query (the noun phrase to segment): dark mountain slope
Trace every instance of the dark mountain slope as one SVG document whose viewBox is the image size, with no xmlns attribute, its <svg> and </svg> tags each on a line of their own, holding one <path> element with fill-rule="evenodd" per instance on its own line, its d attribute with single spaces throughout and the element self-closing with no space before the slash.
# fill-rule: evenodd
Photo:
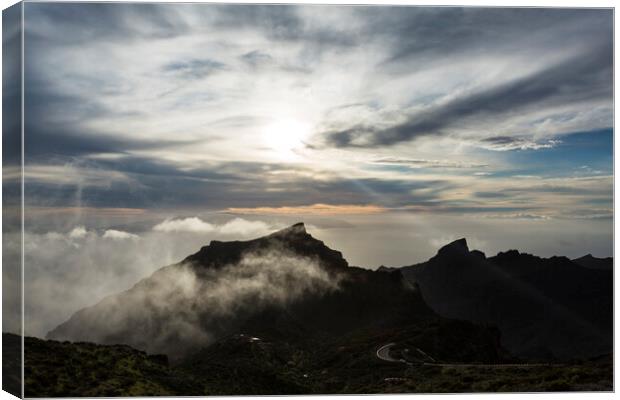
<svg viewBox="0 0 620 400">
<path fill-rule="evenodd" d="M 182 375 L 169 367 L 167 357 L 163 355 L 149 355 L 125 345 L 102 346 L 90 343 L 73 343 L 41 340 L 33 337 L 24 337 L 25 363 L 24 369 L 26 397 L 95 397 L 104 396 L 108 397 L 123 396 L 169 396 L 180 393 L 189 393 L 200 390 L 199 385 L 190 377 Z M 20 336 L 3 333 L 3 342 L 12 341 L 22 341 Z"/>
<path fill-rule="evenodd" d="M 94 306 L 82 309 L 47 335 L 51 339 L 88 341 L 110 344 L 122 343 L 151 352 L 168 354 L 174 361 L 197 348 L 206 346 L 219 338 L 245 330 L 269 333 L 273 338 L 284 337 L 298 341 L 359 330 L 375 330 L 392 329 L 403 324 L 437 318 L 424 302 L 415 288 L 404 279 L 399 271 L 379 272 L 350 267 L 340 253 L 329 248 L 306 232 L 302 223 L 262 238 L 241 242 L 213 242 L 180 263 L 162 268 L 127 291 L 107 298 Z"/>
<path fill-rule="evenodd" d="M 523 357 L 543 359 L 585 357 L 612 352 L 612 309 L 613 283 L 611 271 L 587 269 L 563 257 L 542 258 L 512 250 L 487 259 L 481 251 L 470 251 L 464 238 L 444 247 L 428 262 L 400 269 L 406 277 L 419 285 L 423 298 L 439 314 L 446 317 L 464 319 L 497 325 L 501 331 L 502 345 L 514 354 Z"/>
<path fill-rule="evenodd" d="M 3 333 L 2 338 L 2 390 L 3 390 L 17 397 L 21 397 L 22 387 L 22 345 L 21 336 L 10 333 Z"/>
<path fill-rule="evenodd" d="M 613 269 L 613 257 L 599 258 L 595 257 L 590 254 L 584 255 L 586 256 L 571 260 L 575 263 L 583 267 L 592 269 L 609 270 Z"/>
</svg>

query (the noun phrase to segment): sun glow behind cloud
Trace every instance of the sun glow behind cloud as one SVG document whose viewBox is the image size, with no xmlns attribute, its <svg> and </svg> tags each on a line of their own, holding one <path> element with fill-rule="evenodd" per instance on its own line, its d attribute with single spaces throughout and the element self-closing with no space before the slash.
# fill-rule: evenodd
<svg viewBox="0 0 620 400">
<path fill-rule="evenodd" d="M 608 10 L 566 10 L 456 8 L 174 4 L 97 4 L 27 3 L 25 41 L 29 62 L 26 69 L 26 186 L 29 223 L 41 218 L 50 224 L 85 225 L 84 219 L 96 219 L 102 228 L 124 231 L 124 214 L 152 227 L 167 219 L 167 232 L 218 232 L 225 222 L 187 220 L 206 212 L 263 215 L 278 218 L 325 217 L 349 221 L 370 216 L 386 220 L 390 214 L 436 217 L 502 219 L 504 224 L 528 221 L 573 221 L 575 231 L 583 230 L 582 221 L 609 220 L 613 216 L 612 195 L 612 13 Z M 18 185 L 19 171 L 7 171 L 7 182 Z M 558 244 L 547 239 L 549 250 Z M 157 223 L 147 219 L 159 215 Z"/>
<path fill-rule="evenodd" d="M 261 135 L 266 147 L 274 152 L 274 157 L 276 161 L 293 162 L 301 158 L 300 152 L 304 149 L 305 143 L 311 132 L 312 127 L 308 124 L 295 119 L 279 119 L 263 128 Z"/>
</svg>

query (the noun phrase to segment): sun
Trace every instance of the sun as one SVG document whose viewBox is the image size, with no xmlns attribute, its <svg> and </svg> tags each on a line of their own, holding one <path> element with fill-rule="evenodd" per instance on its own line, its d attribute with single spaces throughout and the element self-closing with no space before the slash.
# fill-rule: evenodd
<svg viewBox="0 0 620 400">
<path fill-rule="evenodd" d="M 273 152 L 275 157 L 282 160 L 291 161 L 297 160 L 301 157 L 299 152 L 304 146 L 304 141 L 308 136 L 310 132 L 310 125 L 301 121 L 294 119 L 280 119 L 265 127 L 263 134 L 264 142 L 267 148 Z"/>
</svg>

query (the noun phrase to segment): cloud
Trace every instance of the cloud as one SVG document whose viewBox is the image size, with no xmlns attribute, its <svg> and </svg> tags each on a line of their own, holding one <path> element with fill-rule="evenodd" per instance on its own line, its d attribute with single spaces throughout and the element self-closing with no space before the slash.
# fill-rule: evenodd
<svg viewBox="0 0 620 400">
<path fill-rule="evenodd" d="M 87 42 L 100 42 L 129 41 L 148 38 L 154 39 L 170 37 L 184 33 L 186 26 L 181 18 L 179 18 L 173 7 L 151 4 L 121 4 L 110 7 L 102 4 L 56 4 L 46 3 L 26 7 L 25 12 L 32 24 L 27 32 L 34 37 L 44 36 L 58 43 L 77 45 Z M 86 25 L 90 29 L 81 29 Z"/>
<path fill-rule="evenodd" d="M 303 165 L 245 162 L 232 162 L 202 163 L 186 168 L 182 162 L 172 162 L 139 157 L 120 157 L 90 159 L 84 162 L 68 162 L 64 165 L 32 164 L 27 167 L 27 199 L 29 207 L 90 208 L 108 208 L 145 209 L 154 208 L 220 210 L 230 208 L 251 208 L 265 203 L 272 207 L 283 207 L 322 203 L 348 205 L 353 198 L 357 204 L 374 204 L 386 207 L 402 205 L 411 200 L 411 190 L 422 188 L 435 188 L 437 193 L 451 185 L 447 180 L 425 176 L 418 179 L 387 174 L 376 176 L 357 173 L 353 176 L 332 171 L 318 171 Z"/>
<path fill-rule="evenodd" d="M 138 235 L 122 231 L 111 229 L 107 229 L 104 233 L 102 237 L 105 239 L 106 238 L 116 240 L 136 240 L 140 238 Z"/>
<path fill-rule="evenodd" d="M 253 51 L 243 54 L 241 57 L 242 60 L 249 65 L 255 68 L 261 66 L 269 64 L 273 62 L 273 57 L 267 53 L 257 50 L 253 50 Z"/>
<path fill-rule="evenodd" d="M 236 235 L 249 236 L 266 234 L 278 227 L 271 225 L 261 221 L 250 221 L 239 218 L 235 218 L 222 224 L 212 224 L 204 221 L 197 217 L 190 217 L 181 219 L 168 219 L 154 226 L 152 230 L 162 232 L 180 232 L 203 233 L 213 233 L 225 235 Z"/>
<path fill-rule="evenodd" d="M 268 223 L 257 220 L 251 221 L 239 218 L 231 218 L 219 223 L 209 224 L 215 228 L 209 232 L 199 232 L 188 230 L 153 230 L 143 223 L 136 225 L 128 222 L 145 218 L 144 213 L 131 210 L 93 210 L 95 214 L 86 219 L 92 223 L 103 221 L 108 227 L 103 229 L 91 226 L 79 225 L 65 230 L 49 230 L 50 220 L 66 224 L 75 219 L 75 210 L 40 210 L 26 223 L 27 230 L 24 236 L 26 272 L 25 289 L 29 294 L 26 299 L 26 311 L 25 316 L 26 334 L 41 337 L 48 331 L 66 319 L 79 308 L 91 305 L 109 295 L 126 289 L 163 266 L 178 262 L 197 251 L 211 240 L 226 238 L 230 240 L 247 239 L 265 235 L 281 227 L 276 223 Z M 19 260 L 21 248 L 21 232 L 7 232 L 4 259 L 8 265 L 15 260 Z M 144 226 L 144 231 L 131 231 L 108 226 L 114 221 L 136 227 Z M 13 277 L 7 270 L 6 280 L 13 279 L 18 286 L 19 274 Z M 79 210 L 79 215 L 86 214 L 89 210 Z M 200 218 L 186 218 L 191 222 Z"/>
<path fill-rule="evenodd" d="M 218 71 L 225 69 L 226 65 L 217 61 L 209 59 L 193 59 L 185 61 L 177 61 L 166 64 L 163 68 L 163 72 L 171 73 L 186 79 L 199 79 L 204 78 Z"/>
<path fill-rule="evenodd" d="M 52 338 L 68 340 L 106 343 L 108 335 L 121 333 L 125 343 L 152 353 L 165 353 L 176 359 L 189 349 L 199 345 L 206 346 L 231 324 L 243 317 L 247 318 L 267 308 L 278 308 L 289 304 L 309 294 L 320 295 L 338 289 L 340 277 L 328 272 L 313 258 L 301 257 L 280 248 L 274 247 L 258 252 L 246 253 L 238 263 L 208 269 L 195 267 L 190 264 L 168 266 L 157 271 L 149 278 L 138 283 L 133 288 L 114 297 L 109 297 L 92 307 L 79 311 L 74 317 L 51 333 Z M 158 325 L 148 330 L 148 340 L 144 334 L 144 322 L 154 316 L 161 318 Z M 169 310 L 195 310 L 192 312 L 169 312 Z"/>
<path fill-rule="evenodd" d="M 26 160 L 26 219 L 39 230 L 61 232 L 66 245 L 87 249 L 109 229 L 141 234 L 141 241 L 104 240 L 107 246 L 147 243 L 142 234 L 164 237 L 178 235 L 199 247 L 208 235 L 232 236 L 220 227 L 226 221 L 197 213 L 235 209 L 244 216 L 263 212 L 273 218 L 340 216 L 348 222 L 409 210 L 414 217 L 530 213 L 558 217 L 611 215 L 612 179 L 599 191 L 577 193 L 564 190 L 542 190 L 530 179 L 505 197 L 488 197 L 529 175 L 544 179 L 576 174 L 611 174 L 613 130 L 592 136 L 592 131 L 613 126 L 612 71 L 613 9 L 515 8 L 201 4 L 81 4 L 32 2 L 25 5 L 25 66 Z M 280 152 L 264 145 L 274 138 L 270 128 L 290 119 L 309 129 L 294 163 L 285 161 Z M 197 217 L 214 228 L 200 232 L 150 231 L 169 216 Z M 79 240 L 65 237 L 77 225 L 88 227 L 88 234 Z M 539 242 L 555 249 L 552 238 L 565 232 L 563 226 Z M 5 158 L 19 155 L 19 140 L 6 147 Z M 19 194 L 19 174 L 11 174 L 14 193 Z M 607 220 L 590 219 L 589 224 L 607 229 Z M 260 232 L 262 226 L 231 229 L 240 232 Z M 6 94 L 19 95 L 19 85 L 10 85 Z M 587 183 L 580 181 L 567 184 L 591 190 Z M 123 211 L 140 229 L 123 221 Z M 585 133 L 570 140 L 570 132 Z"/>
<path fill-rule="evenodd" d="M 488 164 L 445 160 L 410 159 L 390 157 L 384 157 L 372 162 L 376 164 L 389 165 L 401 165 L 413 168 L 484 168 L 488 167 Z"/>
<path fill-rule="evenodd" d="M 85 127 L 80 121 L 105 117 L 114 114 L 112 110 L 97 109 L 98 105 L 86 106 L 91 100 L 84 100 L 78 97 L 65 99 L 60 102 L 57 96 L 52 94 L 27 91 L 28 98 L 27 106 L 33 118 L 25 123 L 29 134 L 24 137 L 29 156 L 36 160 L 47 161 L 51 159 L 56 159 L 60 156 L 71 157 L 106 154 L 122 155 L 132 151 L 158 150 L 193 144 L 196 140 L 172 140 L 164 138 L 154 139 L 145 138 L 141 139 L 118 135 L 113 132 L 105 132 Z"/>
<path fill-rule="evenodd" d="M 506 136 L 496 136 L 487 138 L 481 139 L 481 147 L 491 150 L 503 151 L 514 150 L 535 150 L 552 148 L 563 142 L 560 140 L 548 140 L 541 142 L 537 142 L 526 138 Z"/>
<path fill-rule="evenodd" d="M 185 4 L 181 5 L 31 4 L 26 6 L 26 50 L 29 62 L 26 71 L 27 154 L 31 176 L 26 179 L 29 206 L 128 208 L 181 210 L 305 206 L 315 204 L 370 204 L 388 208 L 420 202 L 441 201 L 463 184 L 458 169 L 484 167 L 488 174 L 512 167 L 508 155 L 485 155 L 479 148 L 498 150 L 551 148 L 558 136 L 575 129 L 611 126 L 611 51 L 612 13 L 608 10 L 522 9 Z M 282 155 L 267 145 L 279 120 L 296 120 L 314 133 L 303 140 L 307 145 L 296 164 L 282 161 Z M 400 166 L 404 168 L 380 168 L 371 164 Z M 218 79 L 203 79 L 216 72 Z"/>
<path fill-rule="evenodd" d="M 588 54 L 581 54 L 525 76 L 484 89 L 457 97 L 450 101 L 413 114 L 403 122 L 385 128 L 369 126 L 356 126 L 343 130 L 329 131 L 325 133 L 327 143 L 339 147 L 365 147 L 388 146 L 430 135 L 447 135 L 456 125 L 471 124 L 473 118 L 478 121 L 518 112 L 534 111 L 536 107 L 553 107 L 592 102 L 609 102 L 612 96 L 611 77 L 612 72 L 611 41 L 596 45 Z M 478 129 L 492 133 L 492 126 L 488 123 Z"/>
<path fill-rule="evenodd" d="M 67 232 L 45 231 L 38 233 L 28 230 L 24 236 L 26 274 L 25 279 L 25 290 L 28 294 L 25 300 L 25 334 L 43 338 L 46 332 L 67 318 L 77 309 L 90 305 L 106 296 L 128 288 L 134 283 L 161 267 L 178 261 L 199 249 L 204 244 L 204 238 L 196 239 L 179 235 L 162 236 L 154 233 L 146 236 L 141 240 L 134 240 L 130 233 L 109 229 L 98 235 L 96 230 L 78 227 Z M 14 251 L 12 246 L 7 247 L 7 258 L 12 259 L 19 259 L 20 233 L 7 235 L 7 243 L 16 243 Z M 35 224 L 28 224 L 28 228 L 33 228 Z"/>
<path fill-rule="evenodd" d="M 429 238 L 443 239 L 441 245 L 460 237 L 479 238 L 489 244 L 481 249 L 489 253 L 514 248 L 543 256 L 562 255 L 577 257 L 590 252 L 606 257 L 613 253 L 612 226 L 613 220 L 612 177 L 567 179 L 566 186 L 608 188 L 604 203 L 592 203 L 589 198 L 581 196 L 576 199 L 563 193 L 540 192 L 541 199 L 520 201 L 519 194 L 515 194 L 508 203 L 512 206 L 498 204 L 491 198 L 465 204 L 458 201 L 425 204 L 408 209 L 366 214 L 311 214 L 271 214 L 262 221 L 267 225 L 277 227 L 280 220 L 296 223 L 301 215 L 308 226 L 314 226 L 312 234 L 343 253 L 351 264 L 371 268 L 381 264 L 398 266 L 421 262 L 435 254 L 437 247 L 429 243 Z M 179 262 L 197 251 L 211 240 L 243 240 L 262 235 L 223 234 L 222 230 L 209 233 L 153 231 L 153 221 L 161 222 L 165 217 L 142 210 L 86 209 L 28 209 L 26 222 L 24 263 L 27 267 L 25 279 L 26 301 L 25 324 L 26 334 L 42 337 L 78 309 L 92 305 L 109 295 L 125 290 L 163 266 Z M 3 258 L 5 266 L 18 265 L 21 255 L 21 231 L 6 231 Z M 104 237 L 107 230 L 121 231 L 140 236 L 140 240 L 113 240 Z M 5 268 L 4 280 L 17 288 L 21 280 L 19 273 L 11 275 L 12 269 Z M 226 226 L 227 216 L 220 213 L 205 220 L 219 227 Z M 533 185 L 531 179 L 515 178 L 509 182 L 525 187 Z M 65 229 L 50 229 L 56 223 L 64 226 L 75 220 L 81 222 Z M 500 190 L 493 181 L 488 183 L 493 190 Z M 526 216 L 548 216 L 546 220 L 531 218 Z M 17 329 L 22 325 L 17 318 L 13 326 Z M 19 309 L 19 302 L 9 303 Z M 230 231 L 250 231 L 237 228 Z"/>
<path fill-rule="evenodd" d="M 465 54 L 472 58 L 487 55 L 501 55 L 514 52 L 521 52 L 528 54 L 545 49 L 560 49 L 570 46 L 564 42 L 569 37 L 572 44 L 583 44 L 604 33 L 611 23 L 611 16 L 606 10 L 557 8 L 543 10 L 532 8 L 435 7 L 399 8 L 397 12 L 393 9 L 374 7 L 370 9 L 362 9 L 358 12 L 372 15 L 366 32 L 381 38 L 390 46 L 391 53 L 385 62 L 389 66 L 399 65 L 403 68 L 407 65 L 417 65 L 411 60 L 420 60 L 424 63 L 448 61 L 456 55 Z"/>
<path fill-rule="evenodd" d="M 275 227 L 261 221 L 250 221 L 239 218 L 235 218 L 218 227 L 219 232 L 226 235 L 259 235 L 266 234 L 275 229 Z"/>
<path fill-rule="evenodd" d="M 325 18 L 325 13 L 311 6 L 287 5 L 256 5 L 241 7 L 234 5 L 224 5 L 212 8 L 212 11 L 216 11 L 214 21 L 219 29 L 249 29 L 255 31 L 258 35 L 266 37 L 270 41 L 283 43 L 292 42 L 303 43 L 309 52 L 315 56 L 325 48 L 329 49 L 353 46 L 360 41 L 352 31 L 330 24 L 315 23 L 318 19 Z"/>
<path fill-rule="evenodd" d="M 314 205 L 302 206 L 265 207 L 243 208 L 229 208 L 225 211 L 235 214 L 280 215 L 340 215 L 363 214 L 375 214 L 388 211 L 385 208 L 374 205 L 341 205 L 319 204 L 312 204 Z"/>
<path fill-rule="evenodd" d="M 84 227 L 80 226 L 75 228 L 68 233 L 69 238 L 74 239 L 80 239 L 85 237 L 88 233 L 86 229 Z"/>
<path fill-rule="evenodd" d="M 58 186 L 65 185 L 73 185 L 83 187 L 103 187 L 108 188 L 114 183 L 133 183 L 132 179 L 123 172 L 100 168 L 95 165 L 81 165 L 69 162 L 64 165 L 29 165 L 24 168 L 24 178 L 29 180 L 30 184 L 50 184 Z"/>
<path fill-rule="evenodd" d="M 539 214 L 517 213 L 512 214 L 493 214 L 485 215 L 484 218 L 499 219 L 519 220 L 523 220 L 546 221 L 552 217 L 543 214 Z"/>
<path fill-rule="evenodd" d="M 167 220 L 153 227 L 153 231 L 170 232 L 200 232 L 204 233 L 208 232 L 212 232 L 215 230 L 215 226 L 211 224 L 207 223 L 196 217 L 189 217 L 191 218 L 179 219 L 175 219 Z"/>
<path fill-rule="evenodd" d="M 56 215 L 65 216 L 64 219 L 73 214 L 87 214 L 107 218 L 115 218 L 113 217 L 128 218 L 138 216 L 143 214 L 147 211 L 143 209 L 121 208 L 117 208 L 71 207 L 61 208 L 63 207 L 43 208 L 34 207 L 29 209 L 29 214 L 38 217 L 44 217 L 50 215 Z"/>
<path fill-rule="evenodd" d="M 510 194 L 494 191 L 485 191 L 483 192 L 477 192 L 473 193 L 474 196 L 480 198 L 491 199 L 502 198 L 506 198 L 510 196 Z"/>
</svg>

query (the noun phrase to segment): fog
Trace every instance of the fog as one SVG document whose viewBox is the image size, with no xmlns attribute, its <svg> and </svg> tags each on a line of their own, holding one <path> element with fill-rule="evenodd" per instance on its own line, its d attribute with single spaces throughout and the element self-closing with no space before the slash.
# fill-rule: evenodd
<svg viewBox="0 0 620 400">
<path fill-rule="evenodd" d="M 321 294 L 338 288 L 339 276 L 327 273 L 315 259 L 297 256 L 282 248 L 275 247 L 264 251 L 245 254 L 239 262 L 216 269 L 210 269 L 185 263 L 162 268 L 147 279 L 142 280 L 131 289 L 117 296 L 108 297 L 93 307 L 82 310 L 49 335 L 53 339 L 107 343 L 121 342 L 154 353 L 165 353 L 176 358 L 189 349 L 209 344 L 237 321 L 269 306 L 284 306 L 308 294 Z"/>
<path fill-rule="evenodd" d="M 256 225 L 248 220 L 248 232 L 243 219 L 232 219 L 229 224 L 213 224 L 214 229 L 208 233 L 189 230 L 161 231 L 154 229 L 131 233 L 116 229 L 94 229 L 80 225 L 66 232 L 50 231 L 43 233 L 26 232 L 24 237 L 25 265 L 24 279 L 26 292 L 25 301 L 25 334 L 41 337 L 57 325 L 70 317 L 72 313 L 83 307 L 92 305 L 108 295 L 128 289 L 138 281 L 164 266 L 178 262 L 197 251 L 211 240 L 217 238 L 225 240 L 246 239 L 266 234 L 281 226 L 263 224 L 263 231 L 258 230 Z M 7 259 L 19 259 L 19 233 L 8 233 L 4 249 Z M 7 322 L 4 331 L 17 331 L 19 321 Z M 223 234 L 218 228 L 225 228 Z"/>
</svg>

